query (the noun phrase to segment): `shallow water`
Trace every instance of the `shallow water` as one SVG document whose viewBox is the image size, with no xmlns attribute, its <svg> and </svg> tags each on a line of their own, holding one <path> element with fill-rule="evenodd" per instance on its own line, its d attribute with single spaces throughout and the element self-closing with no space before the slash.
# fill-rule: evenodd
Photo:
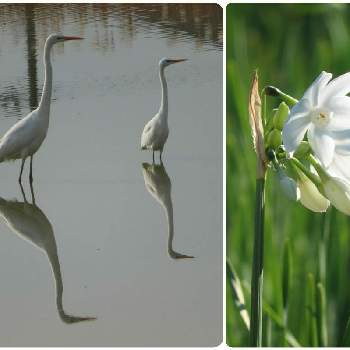
<svg viewBox="0 0 350 350">
<path fill-rule="evenodd" d="M 221 341 L 222 331 L 222 20 L 221 9 L 213 5 L 0 5 L 0 130 L 1 134 L 38 104 L 43 82 L 42 53 L 46 35 L 58 30 L 67 35 L 82 35 L 86 40 L 55 45 L 52 57 L 54 77 L 49 132 L 46 140 L 34 158 L 34 189 L 36 206 L 32 204 L 27 165 L 24 174 L 25 202 L 17 181 L 20 165 L 19 161 L 0 164 L 0 275 L 2 283 L 0 302 L 0 346 L 116 346 L 159 345 L 168 346 L 215 345 Z M 140 137 L 144 124 L 158 111 L 160 100 L 158 61 L 163 56 L 189 58 L 187 62 L 168 67 L 166 71 L 169 91 L 169 119 L 170 135 L 163 155 L 164 167 L 142 164 L 152 162 L 152 155 L 139 149 Z M 196 258 L 176 259 L 178 253 Z M 85 320 L 78 317 L 97 317 L 93 320 Z"/>
</svg>

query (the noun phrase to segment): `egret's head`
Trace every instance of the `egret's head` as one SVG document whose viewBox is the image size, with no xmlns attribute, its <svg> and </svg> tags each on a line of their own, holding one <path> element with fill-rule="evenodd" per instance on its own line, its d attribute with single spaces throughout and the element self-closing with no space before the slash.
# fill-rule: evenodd
<svg viewBox="0 0 350 350">
<path fill-rule="evenodd" d="M 188 60 L 186 59 L 174 59 L 166 58 L 162 58 L 159 62 L 159 66 L 162 68 L 164 68 L 172 64 L 182 62 Z"/>
<path fill-rule="evenodd" d="M 75 36 L 65 36 L 61 34 L 53 34 L 49 35 L 46 41 L 48 43 L 52 45 L 53 45 L 59 42 L 62 42 L 70 40 L 82 40 L 83 38 Z"/>
</svg>

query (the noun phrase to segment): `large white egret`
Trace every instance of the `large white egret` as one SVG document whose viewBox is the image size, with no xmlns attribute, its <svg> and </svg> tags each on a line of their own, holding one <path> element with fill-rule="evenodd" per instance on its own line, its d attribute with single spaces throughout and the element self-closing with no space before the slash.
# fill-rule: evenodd
<svg viewBox="0 0 350 350">
<path fill-rule="evenodd" d="M 166 67 L 172 64 L 180 62 L 186 61 L 186 59 L 176 59 L 162 58 L 159 62 L 159 75 L 161 84 L 162 92 L 161 102 L 160 107 L 158 112 L 145 126 L 142 133 L 141 140 L 141 150 L 152 150 L 153 163 L 154 161 L 154 152 L 159 150 L 160 154 L 160 162 L 162 159 L 162 155 L 163 149 L 168 137 L 169 132 L 168 123 L 168 93 L 167 84 L 164 71 Z"/>
<path fill-rule="evenodd" d="M 24 196 L 24 202 L 15 201 L 8 201 L 0 197 L 0 215 L 11 230 L 13 232 L 26 241 L 30 242 L 34 246 L 46 254 L 50 263 L 56 284 L 56 304 L 58 313 L 62 321 L 66 323 L 75 323 L 83 321 L 95 320 L 95 317 L 87 317 L 75 316 L 67 314 L 63 307 L 63 284 L 59 260 L 57 251 L 57 247 L 53 230 L 51 223 L 41 209 L 35 204 L 29 204 Z"/>
<path fill-rule="evenodd" d="M 176 259 L 194 258 L 193 256 L 185 255 L 177 252 L 173 250 L 174 229 L 173 214 L 173 208 L 171 196 L 171 181 L 165 169 L 164 165 L 153 164 L 143 163 L 142 168 L 146 188 L 149 192 L 161 205 L 164 209 L 166 214 L 168 225 L 168 253 L 171 258 Z"/>
<path fill-rule="evenodd" d="M 29 177 L 31 183 L 33 181 L 32 166 L 33 156 L 40 147 L 46 136 L 49 124 L 50 105 L 51 101 L 52 87 L 52 67 L 50 57 L 51 50 L 54 44 L 70 40 L 80 40 L 84 38 L 73 36 L 66 36 L 58 34 L 52 34 L 47 37 L 44 49 L 44 55 L 45 78 L 43 90 L 39 106 L 24 118 L 11 127 L 0 140 L 0 162 L 11 160 L 22 159 L 20 174 L 18 181 L 21 183 L 22 173 L 26 158 L 30 156 L 30 172 Z"/>
</svg>

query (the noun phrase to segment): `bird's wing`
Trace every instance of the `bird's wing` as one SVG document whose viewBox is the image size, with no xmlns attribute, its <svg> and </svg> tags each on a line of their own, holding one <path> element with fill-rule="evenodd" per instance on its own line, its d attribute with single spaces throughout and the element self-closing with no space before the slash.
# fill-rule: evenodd
<svg viewBox="0 0 350 350">
<path fill-rule="evenodd" d="M 9 129 L 1 139 L 0 146 L 0 159 L 10 159 L 13 157 L 17 157 L 23 150 L 26 147 L 30 144 L 35 137 L 35 133 L 33 132 L 35 127 L 33 120 L 30 118 L 31 114 L 19 121 Z"/>
<path fill-rule="evenodd" d="M 151 145 L 154 137 L 154 130 L 155 132 L 154 123 L 154 118 L 153 118 L 145 125 L 141 138 L 141 148 L 144 149 Z"/>
</svg>

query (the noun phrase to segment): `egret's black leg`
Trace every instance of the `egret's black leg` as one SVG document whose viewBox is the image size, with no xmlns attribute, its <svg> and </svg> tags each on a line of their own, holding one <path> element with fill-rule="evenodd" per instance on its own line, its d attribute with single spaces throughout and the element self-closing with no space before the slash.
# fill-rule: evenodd
<svg viewBox="0 0 350 350">
<path fill-rule="evenodd" d="M 21 185 L 21 179 L 22 175 L 25 162 L 26 158 L 23 158 L 22 161 L 21 166 L 20 175 L 18 180 Z"/>
<path fill-rule="evenodd" d="M 30 171 L 29 176 L 30 184 L 32 184 L 33 180 L 32 166 L 33 160 L 33 154 L 30 158 Z"/>
<path fill-rule="evenodd" d="M 36 205 L 35 201 L 35 197 L 33 185 L 33 184 L 32 180 L 30 183 L 30 187 L 32 199 L 32 204 L 35 205 Z"/>
<path fill-rule="evenodd" d="M 162 150 L 160 150 L 160 162 L 162 165 Z"/>
<path fill-rule="evenodd" d="M 153 165 L 155 161 L 154 156 L 154 150 L 152 150 L 153 154 L 152 153 Z"/>
<path fill-rule="evenodd" d="M 27 204 L 27 201 L 25 193 L 21 182 L 19 182 L 20 187 L 25 204 L 26 202 Z"/>
</svg>

